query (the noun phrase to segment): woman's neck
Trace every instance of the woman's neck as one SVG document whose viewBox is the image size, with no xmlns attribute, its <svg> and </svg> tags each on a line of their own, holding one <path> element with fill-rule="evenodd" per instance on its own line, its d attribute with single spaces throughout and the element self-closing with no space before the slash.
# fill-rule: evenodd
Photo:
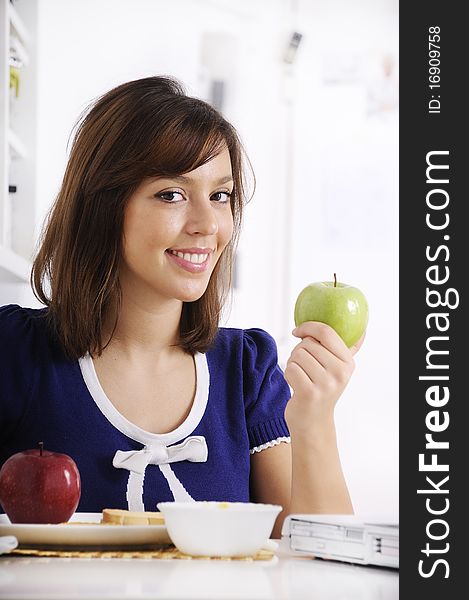
<svg viewBox="0 0 469 600">
<path fill-rule="evenodd" d="M 183 303 L 177 300 L 172 300 L 156 305 L 149 306 L 124 294 L 122 301 L 115 329 L 113 333 L 114 319 L 109 319 L 105 326 L 105 343 L 112 332 L 112 338 L 108 347 L 118 351 L 130 359 L 139 357 L 143 355 L 150 356 L 154 359 L 181 350 L 176 346 L 179 338 L 179 329 Z"/>
</svg>

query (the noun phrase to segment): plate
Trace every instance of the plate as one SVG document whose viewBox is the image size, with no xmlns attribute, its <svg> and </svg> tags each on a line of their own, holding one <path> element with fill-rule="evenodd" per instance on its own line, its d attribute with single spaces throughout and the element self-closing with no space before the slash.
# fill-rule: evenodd
<svg viewBox="0 0 469 600">
<path fill-rule="evenodd" d="M 75 513 L 67 524 L 12 524 L 5 514 L 0 514 L 0 536 L 16 536 L 19 546 L 108 546 L 119 547 L 172 544 L 165 525 L 100 525 L 101 513 Z"/>
</svg>

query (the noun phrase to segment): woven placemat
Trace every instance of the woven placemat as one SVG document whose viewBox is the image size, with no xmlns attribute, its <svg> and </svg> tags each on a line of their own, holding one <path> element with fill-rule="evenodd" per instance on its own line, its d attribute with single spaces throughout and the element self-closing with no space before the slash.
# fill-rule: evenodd
<svg viewBox="0 0 469 600">
<path fill-rule="evenodd" d="M 194 560 L 211 560 L 264 561 L 271 560 L 275 554 L 271 551 L 267 550 L 261 550 L 254 556 L 228 557 L 193 556 L 182 553 L 173 546 L 163 547 L 165 548 L 151 549 L 105 550 L 93 548 L 67 550 L 57 549 L 17 548 L 10 552 L 9 555 L 73 558 L 88 558 L 111 559 L 115 558 L 122 559 L 171 559 Z"/>
</svg>

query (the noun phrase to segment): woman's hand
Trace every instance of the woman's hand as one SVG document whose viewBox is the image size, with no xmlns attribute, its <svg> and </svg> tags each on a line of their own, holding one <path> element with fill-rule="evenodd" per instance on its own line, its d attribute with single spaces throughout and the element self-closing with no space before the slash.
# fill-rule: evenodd
<svg viewBox="0 0 469 600">
<path fill-rule="evenodd" d="M 286 408 L 285 415 L 290 431 L 310 436 L 314 427 L 320 428 L 333 423 L 333 414 L 336 403 L 346 386 L 354 370 L 354 362 L 353 357 L 363 342 L 365 334 L 350 350 L 334 329 L 323 323 L 310 321 L 302 324 L 294 330 L 293 335 L 302 339 L 293 350 L 287 364 L 285 371 L 285 378 L 293 390 L 293 395 Z"/>
</svg>

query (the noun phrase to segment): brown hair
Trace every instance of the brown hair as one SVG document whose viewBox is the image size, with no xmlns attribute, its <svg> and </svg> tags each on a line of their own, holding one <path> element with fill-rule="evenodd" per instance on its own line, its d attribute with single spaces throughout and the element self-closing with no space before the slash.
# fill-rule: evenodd
<svg viewBox="0 0 469 600">
<path fill-rule="evenodd" d="M 100 355 L 106 344 L 102 338 L 104 317 L 115 307 L 116 324 L 121 300 L 119 269 L 122 253 L 122 236 L 125 207 L 128 199 L 146 177 L 182 175 L 213 159 L 226 145 L 230 154 L 234 183 L 231 205 L 234 223 L 234 234 L 215 267 L 206 291 L 200 299 L 183 305 L 179 344 L 186 352 L 206 351 L 215 338 L 224 301 L 230 288 L 234 253 L 240 230 L 243 206 L 246 200 L 245 161 L 249 164 L 236 131 L 215 109 L 202 100 L 187 96 L 178 80 L 167 77 L 149 77 L 122 84 L 97 99 L 82 117 L 78 123 L 61 188 L 51 210 L 43 233 L 40 247 L 32 267 L 31 282 L 36 297 L 47 306 L 48 324 L 69 359 L 76 359 L 88 353 Z"/>
</svg>

